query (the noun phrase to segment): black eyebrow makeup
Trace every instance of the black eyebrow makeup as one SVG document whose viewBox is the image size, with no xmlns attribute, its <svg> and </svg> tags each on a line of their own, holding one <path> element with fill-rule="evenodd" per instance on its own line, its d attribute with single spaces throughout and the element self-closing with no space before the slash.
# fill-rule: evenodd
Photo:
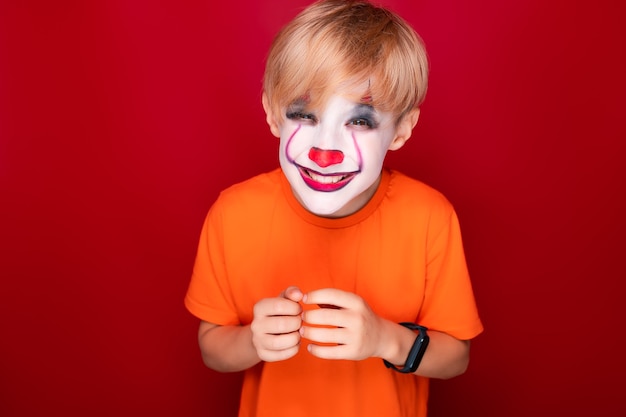
<svg viewBox="0 0 626 417">
<path fill-rule="evenodd" d="M 369 126 L 373 128 L 378 127 L 379 123 L 378 118 L 378 114 L 372 105 L 366 104 L 360 103 L 362 104 L 357 104 L 353 110 L 351 118 L 353 120 L 358 119 L 362 119 L 368 122 Z"/>
<path fill-rule="evenodd" d="M 286 116 L 289 120 L 300 116 L 307 112 L 307 101 L 303 99 L 299 99 L 289 104 L 286 110 Z"/>
</svg>

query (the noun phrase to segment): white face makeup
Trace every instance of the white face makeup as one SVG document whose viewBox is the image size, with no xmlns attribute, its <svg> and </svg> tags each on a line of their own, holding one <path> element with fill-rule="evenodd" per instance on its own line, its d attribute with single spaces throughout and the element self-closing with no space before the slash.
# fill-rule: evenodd
<svg viewBox="0 0 626 417">
<path fill-rule="evenodd" d="M 307 210 L 320 216 L 339 217 L 351 214 L 364 206 L 374 193 L 378 185 L 382 167 L 386 153 L 396 137 L 396 125 L 392 114 L 378 111 L 373 107 L 364 102 L 354 102 L 343 96 L 335 94 L 330 97 L 323 110 L 309 109 L 305 101 L 292 103 L 285 111 L 285 119 L 279 127 L 280 137 L 280 163 L 296 197 Z"/>
</svg>

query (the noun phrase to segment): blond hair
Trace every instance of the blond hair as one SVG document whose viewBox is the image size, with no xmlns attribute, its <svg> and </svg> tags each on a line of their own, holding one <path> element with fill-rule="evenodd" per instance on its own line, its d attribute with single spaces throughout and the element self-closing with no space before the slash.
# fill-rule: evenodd
<svg viewBox="0 0 626 417">
<path fill-rule="evenodd" d="M 401 17 L 386 9 L 375 6 L 365 1 L 324 0 L 314 3 L 299 14 L 278 33 L 271 46 L 267 60 L 263 87 L 271 110 L 281 121 L 284 108 L 296 101 L 305 98 L 312 107 L 322 105 L 328 97 L 342 88 L 368 83 L 367 99 L 373 106 L 397 115 L 398 120 L 407 112 L 421 104 L 426 93 L 428 81 L 428 62 L 425 47 L 419 35 Z"/>
</svg>

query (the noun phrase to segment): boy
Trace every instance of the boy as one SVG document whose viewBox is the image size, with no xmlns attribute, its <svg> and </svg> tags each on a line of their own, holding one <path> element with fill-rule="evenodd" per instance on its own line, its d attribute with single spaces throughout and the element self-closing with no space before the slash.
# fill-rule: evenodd
<svg viewBox="0 0 626 417">
<path fill-rule="evenodd" d="M 302 12 L 280 32 L 272 44 L 265 71 L 263 104 L 271 132 L 280 139 L 279 154 L 280 168 L 224 190 L 209 212 L 202 231 L 194 271 L 185 301 L 190 312 L 200 318 L 199 342 L 205 365 L 221 372 L 245 371 L 239 416 L 426 416 L 429 377 L 448 378 L 464 373 L 469 359 L 469 341 L 482 331 L 465 262 L 457 217 L 448 201 L 434 189 L 382 166 L 387 150 L 399 150 L 411 136 L 427 86 L 428 68 L 425 50 L 418 36 L 401 18 L 384 9 L 356 1 L 320 1 Z"/>
</svg>

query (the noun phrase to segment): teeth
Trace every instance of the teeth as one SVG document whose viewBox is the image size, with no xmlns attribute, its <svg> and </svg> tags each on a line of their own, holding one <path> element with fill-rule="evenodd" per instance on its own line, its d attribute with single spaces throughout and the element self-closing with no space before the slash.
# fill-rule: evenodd
<svg viewBox="0 0 626 417">
<path fill-rule="evenodd" d="M 317 182 L 323 184 L 333 184 L 338 182 L 344 178 L 345 177 L 341 175 L 339 176 L 325 176 L 319 175 L 309 171 L 308 173 L 311 178 Z"/>
</svg>

